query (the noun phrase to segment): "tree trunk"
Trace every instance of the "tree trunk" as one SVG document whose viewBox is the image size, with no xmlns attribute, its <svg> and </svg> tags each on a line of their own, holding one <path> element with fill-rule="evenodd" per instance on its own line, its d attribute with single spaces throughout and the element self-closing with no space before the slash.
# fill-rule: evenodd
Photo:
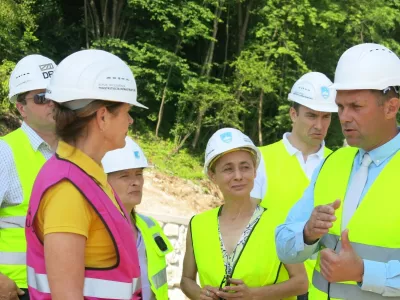
<svg viewBox="0 0 400 300">
<path fill-rule="evenodd" d="M 247 31 L 250 15 L 251 9 L 253 4 L 253 0 L 250 0 L 246 7 L 246 12 L 244 21 L 241 27 L 240 28 L 239 38 L 238 51 L 238 55 L 239 55 L 244 45 Z"/>
<path fill-rule="evenodd" d="M 224 82 L 226 70 L 228 62 L 228 56 L 229 38 L 229 22 L 230 10 L 228 5 L 228 8 L 226 20 L 226 37 L 225 46 L 224 61 L 224 65 L 222 73 L 222 82 Z"/>
<path fill-rule="evenodd" d="M 261 88 L 259 99 L 258 119 L 258 132 L 259 146 L 262 146 L 263 144 L 262 126 L 263 105 L 264 90 Z"/>
<path fill-rule="evenodd" d="M 102 6 L 102 12 L 103 30 L 103 36 L 106 36 L 106 34 L 108 26 L 108 0 L 103 0 L 102 2 L 101 0 Z"/>
<path fill-rule="evenodd" d="M 116 37 L 117 19 L 117 18 L 118 0 L 113 0 L 112 11 L 112 16 L 111 33 L 111 37 Z"/>
<path fill-rule="evenodd" d="M 95 37 L 96 39 L 101 37 L 100 21 L 99 16 L 97 10 L 96 4 L 95 4 L 94 0 L 90 0 L 90 4 L 91 10 L 93 16 L 94 22 L 94 27 Z"/>
<path fill-rule="evenodd" d="M 180 142 L 178 146 L 172 151 L 168 154 L 167 159 L 176 154 L 183 146 L 188 137 L 192 134 L 192 131 L 191 131 L 189 132 L 188 132 Z"/>
<path fill-rule="evenodd" d="M 220 17 L 222 12 L 222 8 L 225 0 L 219 0 L 218 3 L 217 7 L 215 8 L 213 26 L 213 32 L 212 39 L 210 42 L 205 60 L 202 68 L 201 75 L 204 76 L 204 75 L 208 77 L 211 71 L 211 65 L 213 61 L 214 50 L 215 46 L 215 42 L 218 31 L 218 25 Z"/>
<path fill-rule="evenodd" d="M 87 0 L 84 0 L 84 10 L 85 26 L 85 32 L 86 44 L 86 48 L 89 49 L 89 45 L 88 28 L 88 15 L 87 11 L 88 9 L 87 4 Z"/>
<path fill-rule="evenodd" d="M 171 64 L 169 68 L 168 74 L 167 77 L 163 90 L 161 102 L 159 111 L 157 123 L 156 128 L 156 134 L 155 132 L 156 137 L 158 137 L 159 129 L 162 119 L 163 115 L 164 106 L 166 94 L 170 78 L 174 64 Z M 179 38 L 175 47 L 174 55 L 175 54 L 176 56 L 178 52 L 182 41 L 182 38 Z"/>
<path fill-rule="evenodd" d="M 203 109 L 199 108 L 199 111 L 198 116 L 196 122 L 195 131 L 195 135 L 194 139 L 192 143 L 192 148 L 195 149 L 200 136 L 201 128 L 203 118 L 205 111 L 204 113 Z"/>
</svg>

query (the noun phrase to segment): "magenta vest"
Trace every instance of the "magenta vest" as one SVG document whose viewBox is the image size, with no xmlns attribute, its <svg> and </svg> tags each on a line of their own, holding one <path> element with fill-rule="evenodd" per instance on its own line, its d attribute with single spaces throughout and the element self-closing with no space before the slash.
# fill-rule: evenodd
<svg viewBox="0 0 400 300">
<path fill-rule="evenodd" d="M 111 200 L 92 178 L 76 165 L 68 161 L 53 156 L 50 160 L 47 161 L 39 173 L 35 181 L 30 201 L 26 223 L 27 253 L 28 285 L 31 300 L 51 300 L 50 288 L 47 276 L 44 255 L 44 247 L 35 233 L 32 225 L 42 197 L 46 190 L 65 179 L 73 183 L 84 196 L 104 222 L 110 233 L 117 251 L 117 265 L 107 269 L 86 269 L 83 294 L 85 299 L 89 300 L 102 299 L 130 299 L 141 300 L 140 281 L 140 272 L 138 256 L 130 219 L 119 199 L 116 197 L 120 207 L 127 217 L 123 217 Z"/>
</svg>

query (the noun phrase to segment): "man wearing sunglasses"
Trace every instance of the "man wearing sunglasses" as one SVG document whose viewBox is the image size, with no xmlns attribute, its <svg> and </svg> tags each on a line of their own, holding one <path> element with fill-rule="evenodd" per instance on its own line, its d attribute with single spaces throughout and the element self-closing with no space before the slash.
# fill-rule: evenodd
<svg viewBox="0 0 400 300">
<path fill-rule="evenodd" d="M 10 300 L 29 299 L 27 288 L 25 221 L 30 196 L 34 181 L 38 172 L 47 159 L 51 157 L 56 149 L 57 143 L 55 132 L 55 122 L 53 118 L 53 103 L 45 98 L 45 90 L 56 67 L 55 61 L 40 55 L 28 55 L 18 62 L 10 77 L 9 84 L 9 100 L 15 104 L 23 120 L 21 127 L 5 136 L 0 138 L 0 299 Z"/>
</svg>

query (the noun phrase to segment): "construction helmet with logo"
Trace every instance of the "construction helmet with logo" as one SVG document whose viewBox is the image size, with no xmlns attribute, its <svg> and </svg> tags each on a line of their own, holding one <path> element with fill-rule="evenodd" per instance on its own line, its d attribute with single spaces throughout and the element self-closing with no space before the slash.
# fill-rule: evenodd
<svg viewBox="0 0 400 300">
<path fill-rule="evenodd" d="M 114 150 L 106 153 L 102 160 L 102 163 L 105 173 L 110 173 L 124 170 L 141 168 L 145 168 L 149 166 L 146 158 L 141 148 L 131 138 L 127 136 L 125 140 L 126 144 L 124 148 Z"/>
<path fill-rule="evenodd" d="M 37 54 L 29 55 L 20 60 L 16 65 L 14 69 L 11 74 L 9 82 L 9 98 L 11 102 L 16 102 L 18 95 L 30 91 L 42 89 L 46 89 L 54 72 L 56 65 L 54 61 L 48 58 Z"/>
<path fill-rule="evenodd" d="M 379 44 L 367 43 L 363 43 L 352 47 L 345 51 L 340 58 L 336 67 L 334 83 L 332 87 L 338 90 L 353 90 L 364 89 L 383 90 L 389 87 L 400 86 L 400 60 L 397 55 L 387 48 Z"/>
<path fill-rule="evenodd" d="M 46 97 L 73 110 L 80 109 L 95 100 L 103 100 L 126 103 L 140 107 L 148 108 L 137 102 L 137 93 L 136 82 L 132 72 L 128 65 L 118 57 L 106 51 L 90 49 L 76 52 L 70 55 L 61 61 L 51 80 L 46 92 Z"/>
<path fill-rule="evenodd" d="M 237 150 L 246 149 L 250 150 L 255 157 L 256 165 L 256 169 L 258 166 L 261 158 L 261 154 L 259 150 L 248 136 L 244 134 L 239 130 L 232 128 L 223 128 L 214 133 L 209 140 L 207 144 L 205 155 L 204 173 L 208 176 L 208 171 L 210 166 L 220 157 L 225 153 L 230 152 Z"/>
<path fill-rule="evenodd" d="M 312 109 L 316 111 L 325 112 L 337 112 L 338 108 L 335 102 L 336 95 L 336 91 L 330 87 L 332 84 L 331 80 L 325 75 L 321 73 L 317 72 L 309 72 L 304 75 L 296 81 L 288 95 L 288 99 L 295 102 Z"/>
</svg>

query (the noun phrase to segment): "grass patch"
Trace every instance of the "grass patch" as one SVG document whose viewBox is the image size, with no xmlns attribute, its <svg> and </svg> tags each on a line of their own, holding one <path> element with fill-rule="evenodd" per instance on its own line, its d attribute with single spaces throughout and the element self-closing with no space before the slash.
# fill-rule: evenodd
<svg viewBox="0 0 400 300">
<path fill-rule="evenodd" d="M 172 141 L 157 138 L 151 133 L 144 135 L 138 135 L 136 134 L 132 135 L 134 140 L 140 145 L 150 163 L 154 165 L 160 171 L 169 175 L 173 175 L 181 178 L 193 180 L 204 179 L 202 164 L 203 162 L 203 157 L 193 155 L 183 148 L 177 153 L 175 155 L 171 155 L 176 146 Z"/>
</svg>

